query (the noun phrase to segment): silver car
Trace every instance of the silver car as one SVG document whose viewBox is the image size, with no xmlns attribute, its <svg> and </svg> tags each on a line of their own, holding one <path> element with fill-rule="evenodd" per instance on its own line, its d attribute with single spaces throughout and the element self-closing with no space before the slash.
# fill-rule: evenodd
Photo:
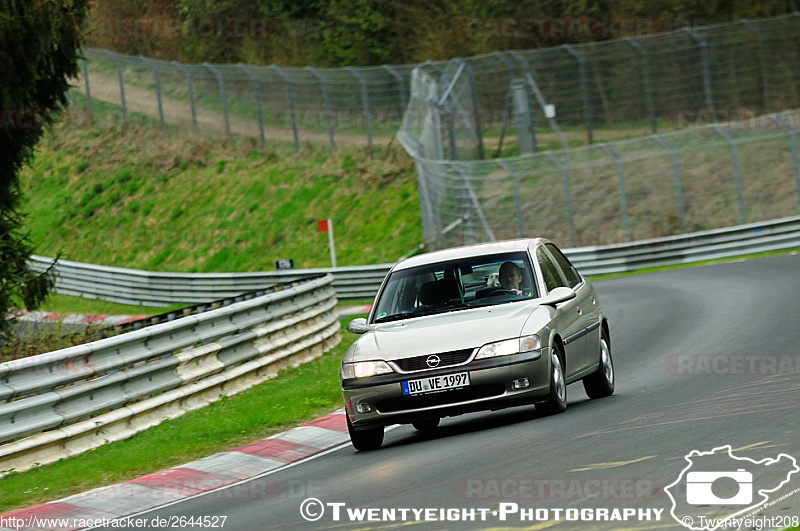
<svg viewBox="0 0 800 531">
<path fill-rule="evenodd" d="M 408 422 L 419 430 L 434 430 L 442 417 L 483 410 L 493 410 L 524 404 L 535 404 L 537 411 L 547 414 L 563 412 L 567 404 L 566 386 L 581 379 L 589 398 L 609 397 L 614 392 L 614 372 L 608 323 L 593 285 L 582 276 L 554 244 L 544 239 L 508 241 L 444 250 L 416 256 L 396 264 L 384 280 L 367 319 L 353 319 L 346 329 L 361 336 L 344 354 L 341 369 L 341 383 L 347 414 L 348 429 L 353 446 L 359 450 L 376 449 L 383 443 L 384 426 Z"/>
</svg>

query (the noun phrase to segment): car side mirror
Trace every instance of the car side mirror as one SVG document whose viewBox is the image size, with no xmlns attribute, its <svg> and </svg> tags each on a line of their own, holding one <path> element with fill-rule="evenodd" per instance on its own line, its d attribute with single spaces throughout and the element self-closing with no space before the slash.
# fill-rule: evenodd
<svg viewBox="0 0 800 531">
<path fill-rule="evenodd" d="M 367 332 L 367 320 L 364 318 L 354 318 L 347 324 L 346 329 L 348 331 L 355 334 L 363 334 Z"/>
<path fill-rule="evenodd" d="M 576 298 L 576 293 L 573 289 L 566 287 L 557 287 L 541 300 L 541 304 L 555 306 L 560 303 Z"/>
</svg>

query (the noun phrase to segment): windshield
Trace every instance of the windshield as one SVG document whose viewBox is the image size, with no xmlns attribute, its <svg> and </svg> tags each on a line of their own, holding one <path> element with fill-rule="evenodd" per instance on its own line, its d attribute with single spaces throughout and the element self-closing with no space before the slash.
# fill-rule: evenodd
<svg viewBox="0 0 800 531">
<path fill-rule="evenodd" d="M 386 322 L 425 315 L 461 310 L 465 308 L 506 303 L 538 297 L 528 256 L 526 252 L 516 252 L 470 258 L 433 264 L 392 272 L 376 304 L 373 322 Z"/>
</svg>

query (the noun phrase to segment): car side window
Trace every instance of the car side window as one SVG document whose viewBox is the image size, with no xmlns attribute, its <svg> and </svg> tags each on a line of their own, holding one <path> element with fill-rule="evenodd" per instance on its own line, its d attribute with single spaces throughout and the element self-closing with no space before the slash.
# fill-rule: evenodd
<svg viewBox="0 0 800 531">
<path fill-rule="evenodd" d="M 542 272 L 544 282 L 548 292 L 560 286 L 566 286 L 559 273 L 558 270 L 544 250 L 541 246 L 536 252 L 536 257 Z"/>
<path fill-rule="evenodd" d="M 564 275 L 570 288 L 574 288 L 580 284 L 582 280 L 576 269 L 569 261 L 563 253 L 552 243 L 547 243 L 546 246 L 553 257 L 556 263 L 560 268 Z"/>
</svg>

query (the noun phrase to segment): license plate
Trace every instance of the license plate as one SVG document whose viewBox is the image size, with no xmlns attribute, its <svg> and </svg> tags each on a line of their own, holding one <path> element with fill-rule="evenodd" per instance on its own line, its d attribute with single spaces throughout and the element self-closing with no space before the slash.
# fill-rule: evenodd
<svg viewBox="0 0 800 531">
<path fill-rule="evenodd" d="M 423 393 L 428 393 L 460 388 L 470 385 L 469 373 L 465 372 L 462 373 L 431 377 L 412 380 L 401 382 L 403 395 L 413 395 Z"/>
</svg>

